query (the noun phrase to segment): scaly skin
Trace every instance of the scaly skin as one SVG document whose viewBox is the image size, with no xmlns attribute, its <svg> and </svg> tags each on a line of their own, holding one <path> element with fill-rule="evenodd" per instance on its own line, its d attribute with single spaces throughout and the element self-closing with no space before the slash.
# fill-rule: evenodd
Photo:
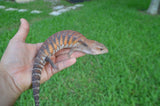
<svg viewBox="0 0 160 106">
<path fill-rule="evenodd" d="M 43 68 L 47 61 L 48 62 L 49 62 L 53 68 L 57 68 L 51 60 L 50 57 L 54 54 L 60 50 L 64 48 L 71 48 L 70 52 L 68 54 L 69 57 L 74 51 L 78 51 L 83 52 L 87 54 L 91 54 L 94 55 L 106 53 L 108 52 L 108 49 L 102 44 L 92 40 L 89 40 L 83 36 L 83 35 L 78 32 L 70 30 L 64 30 L 66 31 L 61 31 L 56 33 L 48 38 L 41 47 L 36 56 L 32 72 L 32 83 L 33 93 L 35 101 L 35 105 L 38 106 L 39 106 L 39 90 L 40 86 L 41 72 Z"/>
</svg>

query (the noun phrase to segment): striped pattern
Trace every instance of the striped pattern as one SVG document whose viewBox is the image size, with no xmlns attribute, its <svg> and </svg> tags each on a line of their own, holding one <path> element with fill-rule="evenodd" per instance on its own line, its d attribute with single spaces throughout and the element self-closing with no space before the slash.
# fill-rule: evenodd
<svg viewBox="0 0 160 106">
<path fill-rule="evenodd" d="M 61 49 L 66 48 L 70 48 L 75 47 L 77 42 L 81 39 L 82 41 L 82 39 L 86 39 L 83 35 L 75 31 L 68 30 L 62 31 L 56 33 L 48 38 L 41 47 L 37 54 L 37 56 L 36 56 L 33 68 L 32 75 L 32 85 L 34 98 L 36 106 L 39 106 L 39 90 L 40 86 L 41 72 L 46 62 L 46 57 L 47 57 L 51 58 L 49 57 L 51 56 Z"/>
</svg>

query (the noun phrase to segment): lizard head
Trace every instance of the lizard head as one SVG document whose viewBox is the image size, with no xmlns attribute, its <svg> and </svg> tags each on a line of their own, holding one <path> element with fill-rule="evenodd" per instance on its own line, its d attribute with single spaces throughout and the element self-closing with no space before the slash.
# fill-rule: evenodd
<svg viewBox="0 0 160 106">
<path fill-rule="evenodd" d="M 83 52 L 87 54 L 97 55 L 100 54 L 108 53 L 108 49 L 102 44 L 96 41 L 92 40 L 91 40 L 85 39 L 87 40 L 79 40 L 79 44 L 78 49 Z"/>
</svg>

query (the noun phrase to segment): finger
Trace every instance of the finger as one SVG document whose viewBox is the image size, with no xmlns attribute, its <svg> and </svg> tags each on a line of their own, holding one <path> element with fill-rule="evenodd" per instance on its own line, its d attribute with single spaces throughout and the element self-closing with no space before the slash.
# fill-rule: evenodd
<svg viewBox="0 0 160 106">
<path fill-rule="evenodd" d="M 41 75 L 41 79 L 40 83 L 42 83 L 46 81 L 52 77 L 52 75 L 53 75 L 58 72 L 72 65 L 76 62 L 76 59 L 74 58 L 72 58 L 58 63 L 55 65 L 58 67 L 58 71 L 57 69 L 53 69 L 53 67 L 52 66 L 47 64 L 44 66 L 47 66 L 43 68 L 45 69 L 43 69 Z"/>
<path fill-rule="evenodd" d="M 53 73 L 54 74 L 72 65 L 76 62 L 76 58 L 70 58 L 70 59 L 63 61 L 57 63 L 56 65 L 58 68 L 58 70 L 52 69 Z"/>
<path fill-rule="evenodd" d="M 72 59 L 73 57 L 76 58 L 80 57 L 85 55 L 85 53 L 81 52 L 75 52 L 71 55 Z"/>
<path fill-rule="evenodd" d="M 65 54 L 61 55 L 60 55 L 56 57 L 56 62 L 58 62 L 66 60 L 70 58 L 68 55 L 68 53 Z M 74 52 L 71 56 L 72 58 L 76 58 L 86 55 L 83 53 L 79 52 Z"/>
<path fill-rule="evenodd" d="M 27 22 L 28 21 L 22 18 L 21 20 L 20 18 L 21 23 L 18 31 L 14 37 L 12 38 L 15 40 L 16 40 L 20 41 L 25 42 L 25 40 L 28 34 L 29 30 L 29 23 Z"/>
<path fill-rule="evenodd" d="M 62 49 L 56 53 L 55 56 L 57 56 L 69 53 L 70 49 Z"/>
<path fill-rule="evenodd" d="M 69 59 L 69 58 L 68 54 L 64 54 L 62 55 L 58 55 L 60 56 L 56 57 L 56 62 L 59 62 Z"/>
<path fill-rule="evenodd" d="M 70 49 L 63 49 L 59 51 L 54 55 L 57 56 L 67 54 L 69 53 Z M 71 57 L 76 57 L 77 58 L 85 55 L 85 53 L 81 52 L 77 52 L 79 51 L 72 53 Z"/>
</svg>

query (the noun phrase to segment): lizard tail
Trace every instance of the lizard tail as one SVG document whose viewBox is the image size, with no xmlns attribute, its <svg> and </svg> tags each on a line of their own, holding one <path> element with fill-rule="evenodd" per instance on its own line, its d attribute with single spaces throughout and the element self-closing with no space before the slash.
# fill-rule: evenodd
<svg viewBox="0 0 160 106">
<path fill-rule="evenodd" d="M 42 63 L 44 62 L 41 61 L 37 59 L 40 59 L 38 55 L 35 60 L 35 62 L 33 66 L 32 75 L 32 82 L 33 94 L 35 102 L 35 106 L 39 106 L 39 96 L 40 84 L 41 72 L 43 68 L 44 67 Z"/>
</svg>

